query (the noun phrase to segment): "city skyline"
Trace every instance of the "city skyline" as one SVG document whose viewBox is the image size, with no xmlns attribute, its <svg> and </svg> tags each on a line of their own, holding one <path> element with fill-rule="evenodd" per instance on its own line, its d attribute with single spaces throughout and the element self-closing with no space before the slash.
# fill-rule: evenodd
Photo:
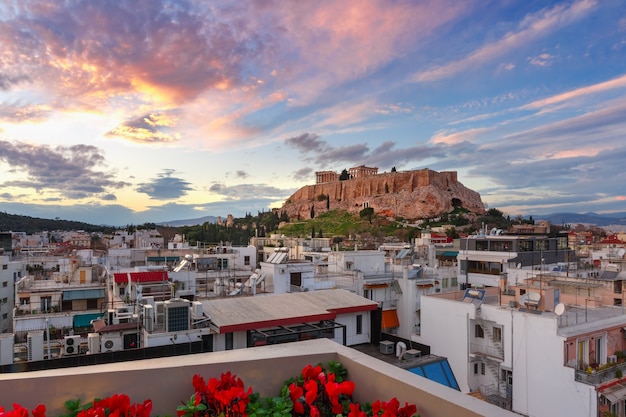
<svg viewBox="0 0 626 417">
<path fill-rule="evenodd" d="M 385 172 L 428 168 L 437 171 L 457 171 L 460 183 L 480 193 L 486 205 L 510 215 L 538 215 L 559 212 L 624 212 L 626 100 L 626 7 L 620 0 L 469 2 L 445 1 L 280 2 L 274 1 L 216 2 L 174 0 L 125 2 L 106 2 L 25 0 L 0 6 L 0 210 L 12 214 L 118 225 L 254 213 L 278 207 L 300 187 L 315 183 L 315 172 L 367 165 Z"/>
</svg>

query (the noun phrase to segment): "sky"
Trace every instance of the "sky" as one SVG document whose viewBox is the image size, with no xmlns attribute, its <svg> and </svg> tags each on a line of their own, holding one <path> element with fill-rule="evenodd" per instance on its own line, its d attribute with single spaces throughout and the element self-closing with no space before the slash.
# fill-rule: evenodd
<svg viewBox="0 0 626 417">
<path fill-rule="evenodd" d="M 315 183 L 315 171 L 337 171 L 361 165 L 377 167 L 380 172 L 415 170 L 457 171 L 459 182 L 479 193 L 486 205 L 514 217 L 564 212 L 607 214 L 626 211 L 626 4 L 623 0 L 463 0 L 256 1 L 154 0 L 7 0 L 0 3 L 0 212 L 118 226 L 214 216 L 257 214 L 281 206 L 298 188 Z"/>
</svg>

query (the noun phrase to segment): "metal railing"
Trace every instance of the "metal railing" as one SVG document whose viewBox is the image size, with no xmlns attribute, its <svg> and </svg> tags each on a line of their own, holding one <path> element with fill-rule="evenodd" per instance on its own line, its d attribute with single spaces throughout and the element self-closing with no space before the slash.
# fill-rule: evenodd
<svg viewBox="0 0 626 417">
<path fill-rule="evenodd" d="M 584 370 L 580 369 L 575 369 L 575 381 L 587 384 L 597 386 L 613 379 L 621 377 L 621 375 L 626 374 L 626 361 L 621 363 L 613 363 L 610 367 L 600 370 L 591 369 L 589 372 L 588 368 Z"/>
</svg>

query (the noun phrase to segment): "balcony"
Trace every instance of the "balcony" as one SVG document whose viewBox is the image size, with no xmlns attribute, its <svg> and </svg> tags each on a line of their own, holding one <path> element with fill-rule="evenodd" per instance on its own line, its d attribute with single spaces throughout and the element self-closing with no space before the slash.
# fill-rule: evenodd
<svg viewBox="0 0 626 417">
<path fill-rule="evenodd" d="M 500 345 L 488 343 L 489 344 L 479 343 L 470 343 L 470 354 L 477 355 L 491 359 L 502 361 L 504 360 L 504 348 Z"/>
<path fill-rule="evenodd" d="M 575 379 L 576 381 L 591 385 L 598 386 L 613 379 L 617 378 L 618 370 L 620 375 L 626 375 L 626 362 L 622 362 L 620 363 L 616 363 L 606 369 L 598 370 L 592 370 L 590 373 L 585 370 L 576 369 L 575 374 Z"/>
<path fill-rule="evenodd" d="M 70 399 L 79 399 L 84 402 L 118 393 L 126 393 L 134 403 L 149 399 L 153 401 L 153 415 L 175 415 L 176 407 L 191 396 L 193 390 L 191 382 L 194 374 L 199 374 L 207 379 L 229 371 L 242 378 L 246 386 L 265 396 L 276 396 L 285 380 L 298 374 L 305 365 L 338 361 L 348 370 L 348 378 L 356 383 L 354 399 L 361 402 L 398 398 L 401 404 L 407 402 L 416 404 L 418 413 L 423 417 L 474 416 L 512 417 L 518 415 L 419 376 L 408 371 L 327 339 L 318 339 L 309 341 L 226 351 L 144 360 L 22 373 L 0 374 L 0 390 L 5 407 L 17 402 L 30 409 L 41 403 L 47 406 L 47 415 L 60 415 L 65 413 L 64 402 Z"/>
</svg>

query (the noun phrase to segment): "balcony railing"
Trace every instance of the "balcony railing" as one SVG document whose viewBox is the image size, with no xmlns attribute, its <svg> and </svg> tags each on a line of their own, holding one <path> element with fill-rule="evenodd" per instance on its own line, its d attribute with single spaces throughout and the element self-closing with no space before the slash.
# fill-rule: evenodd
<svg viewBox="0 0 626 417">
<path fill-rule="evenodd" d="M 575 376 L 576 381 L 591 385 L 597 386 L 611 380 L 616 378 L 620 375 L 626 375 L 626 361 L 621 363 L 616 363 L 606 369 L 598 370 L 590 370 L 592 371 L 576 369 Z"/>
<path fill-rule="evenodd" d="M 0 373 L 0 390 L 4 406 L 10 407 L 15 402 L 30 409 L 41 403 L 47 406 L 46 415 L 60 415 L 66 413 L 64 402 L 71 399 L 80 399 L 82 403 L 120 393 L 127 394 L 133 402 L 140 402 L 150 398 L 153 403 L 153 415 L 173 415 L 181 401 L 187 401 L 193 391 L 192 378 L 194 374 L 202 375 L 206 379 L 229 371 L 240 377 L 246 385 L 263 396 L 277 396 L 285 380 L 298 375 L 305 365 L 337 361 L 347 369 L 349 379 L 355 382 L 354 400 L 360 402 L 387 401 L 394 397 L 402 404 L 409 402 L 417 405 L 417 411 L 422 417 L 457 416 L 477 417 L 482 416 L 513 417 L 518 415 L 481 400 L 470 396 L 348 347 L 343 346 L 327 339 L 305 341 L 243 349 L 125 362 L 21 373 Z"/>
<path fill-rule="evenodd" d="M 491 358 L 502 360 L 504 359 L 504 350 L 502 346 L 495 345 L 491 344 L 483 344 L 471 343 L 470 346 L 471 352 L 469 352 L 473 354 L 482 355 Z"/>
</svg>

